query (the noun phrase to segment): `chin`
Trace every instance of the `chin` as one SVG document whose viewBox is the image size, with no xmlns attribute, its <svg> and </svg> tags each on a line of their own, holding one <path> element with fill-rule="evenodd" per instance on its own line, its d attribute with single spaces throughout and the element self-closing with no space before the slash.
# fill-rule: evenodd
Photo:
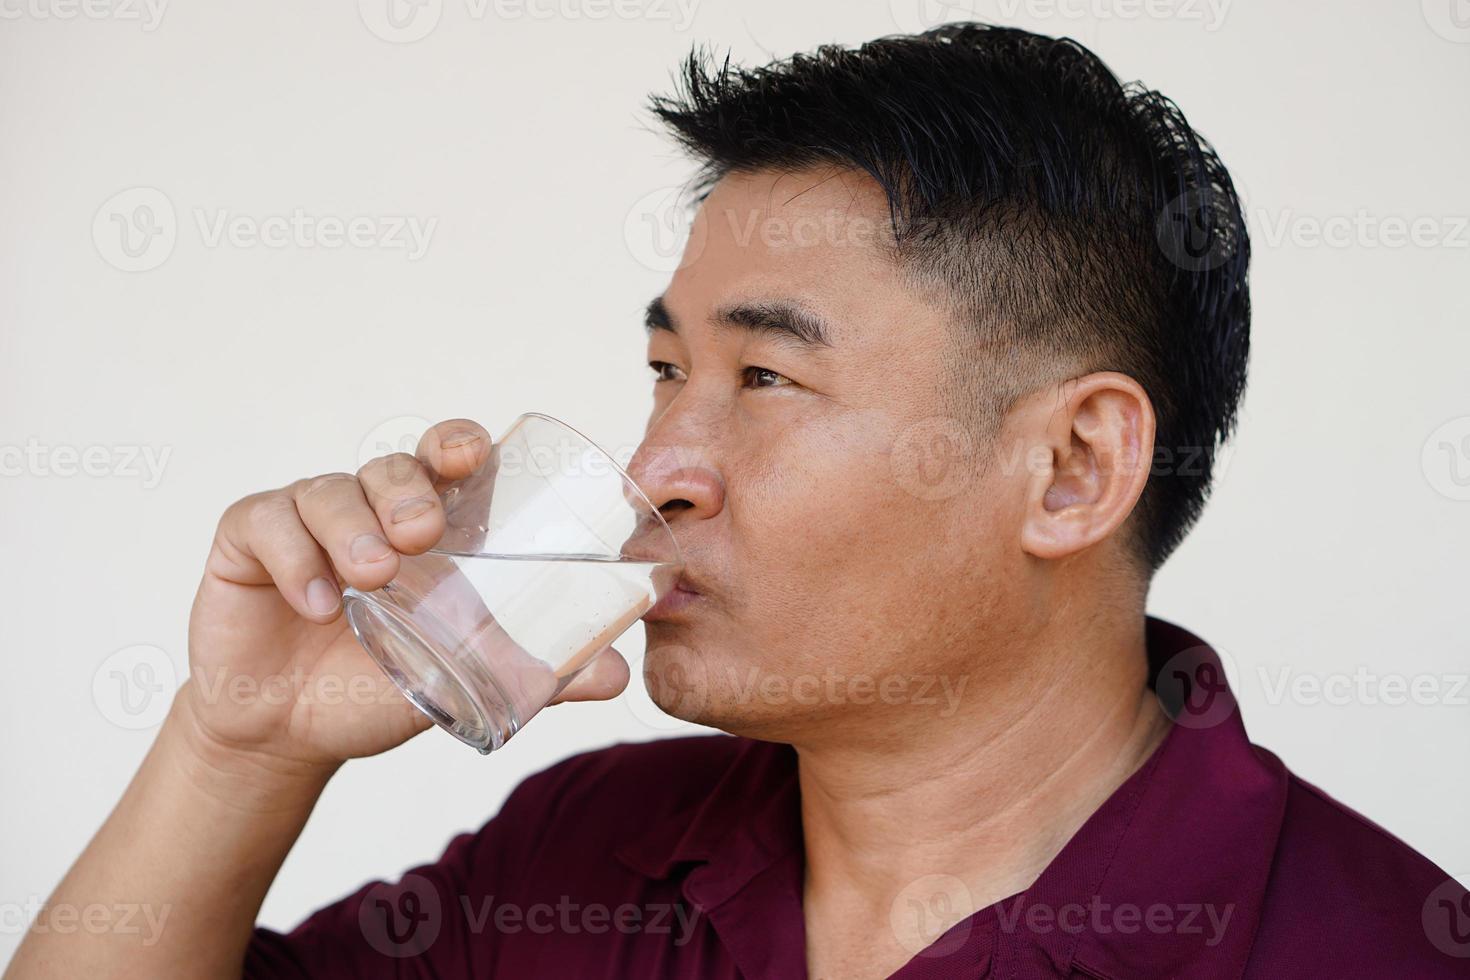
<svg viewBox="0 0 1470 980">
<path fill-rule="evenodd" d="M 643 681 L 653 703 L 669 716 L 737 736 L 773 742 L 789 742 L 831 726 L 830 707 L 792 703 L 789 698 L 771 697 L 768 689 L 765 694 L 753 678 L 768 677 L 771 672 L 739 658 L 723 659 L 678 643 L 649 643 L 643 666 Z"/>
<path fill-rule="evenodd" d="M 652 702 L 668 715 L 692 723 L 718 729 L 734 735 L 770 738 L 769 731 L 782 728 L 790 706 L 766 705 L 752 687 L 749 677 L 753 670 L 758 677 L 762 672 L 748 661 L 721 656 L 708 650 L 698 650 L 678 641 L 655 640 L 651 630 L 643 666 L 643 681 Z"/>
</svg>

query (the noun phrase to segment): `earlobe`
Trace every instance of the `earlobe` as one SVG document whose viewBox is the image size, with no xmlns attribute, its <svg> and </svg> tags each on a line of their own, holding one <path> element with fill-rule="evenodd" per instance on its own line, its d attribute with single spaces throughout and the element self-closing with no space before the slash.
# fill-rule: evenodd
<svg viewBox="0 0 1470 980">
<path fill-rule="evenodd" d="M 1037 558 L 1060 559 L 1084 550 L 1108 538 L 1123 524 L 1140 498 L 1148 477 L 1148 463 L 1154 435 L 1154 413 L 1147 395 L 1133 378 L 1114 372 L 1099 372 L 1066 382 L 1031 409 L 1037 422 L 1038 457 L 1050 463 L 1030 470 L 1021 533 L 1021 548 Z"/>
</svg>

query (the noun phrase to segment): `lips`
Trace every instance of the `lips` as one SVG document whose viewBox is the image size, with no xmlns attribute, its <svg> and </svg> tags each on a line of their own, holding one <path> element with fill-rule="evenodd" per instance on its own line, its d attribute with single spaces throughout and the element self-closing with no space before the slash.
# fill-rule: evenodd
<svg viewBox="0 0 1470 980">
<path fill-rule="evenodd" d="M 682 575 L 676 582 L 675 587 L 670 590 L 652 607 L 642 617 L 645 621 L 673 618 L 699 602 L 703 597 L 693 586 L 691 581 Z"/>
</svg>

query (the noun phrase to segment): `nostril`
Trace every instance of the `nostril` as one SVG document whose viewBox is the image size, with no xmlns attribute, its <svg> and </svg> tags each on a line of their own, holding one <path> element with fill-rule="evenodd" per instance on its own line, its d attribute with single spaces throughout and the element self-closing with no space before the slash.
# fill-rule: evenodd
<svg viewBox="0 0 1470 980">
<path fill-rule="evenodd" d="M 667 516 L 677 511 L 691 508 L 694 506 L 692 502 L 686 499 L 679 498 L 679 499 L 670 500 L 659 507 L 659 512 Z"/>
</svg>

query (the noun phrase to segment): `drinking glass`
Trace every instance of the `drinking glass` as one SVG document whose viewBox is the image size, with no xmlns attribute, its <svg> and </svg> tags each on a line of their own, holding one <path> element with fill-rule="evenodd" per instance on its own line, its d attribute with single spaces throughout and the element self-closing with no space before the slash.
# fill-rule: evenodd
<svg viewBox="0 0 1470 980">
<path fill-rule="evenodd" d="M 540 413 L 521 414 L 494 445 L 478 471 L 443 488 L 440 494 L 448 528 L 430 551 L 417 556 L 400 556 L 400 571 L 390 583 L 369 593 L 348 587 L 344 592 L 345 615 L 360 643 L 412 703 L 441 727 L 485 754 L 497 749 L 558 694 L 600 653 L 673 587 L 683 567 L 675 537 L 657 509 L 611 456 L 567 424 Z"/>
</svg>

